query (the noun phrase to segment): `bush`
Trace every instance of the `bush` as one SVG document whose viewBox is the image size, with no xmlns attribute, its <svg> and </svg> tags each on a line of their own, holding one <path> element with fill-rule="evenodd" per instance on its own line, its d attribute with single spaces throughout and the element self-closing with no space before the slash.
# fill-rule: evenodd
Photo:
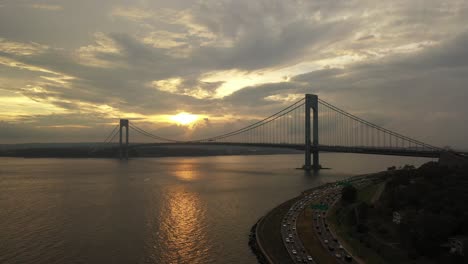
<svg viewBox="0 0 468 264">
<path fill-rule="evenodd" d="M 342 200 L 346 202 L 351 203 L 355 202 L 357 197 L 357 190 L 354 186 L 350 185 L 346 185 L 348 186 L 343 187 L 341 194 L 342 194 Z"/>
<path fill-rule="evenodd" d="M 366 222 L 368 218 L 368 215 L 369 207 L 365 202 L 361 202 L 354 208 L 356 208 L 359 221 L 360 222 Z"/>
<path fill-rule="evenodd" d="M 405 166 L 404 164 L 403 170 L 414 170 L 415 168 L 415 166 L 414 165 L 406 164 Z"/>
<path fill-rule="evenodd" d="M 357 225 L 356 230 L 357 232 L 362 233 L 367 233 L 368 229 L 367 225 L 365 224 L 361 223 Z"/>
<path fill-rule="evenodd" d="M 378 233 L 382 235 L 384 235 L 388 234 L 388 230 L 383 226 L 379 226 L 379 228 L 377 228 Z"/>
</svg>

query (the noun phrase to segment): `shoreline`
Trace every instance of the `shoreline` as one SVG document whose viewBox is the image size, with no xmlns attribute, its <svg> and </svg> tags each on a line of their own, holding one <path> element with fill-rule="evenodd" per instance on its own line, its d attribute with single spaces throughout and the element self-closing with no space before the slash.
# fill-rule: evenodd
<svg viewBox="0 0 468 264">
<path fill-rule="evenodd" d="M 248 243 L 250 248 L 252 252 L 256 257 L 258 263 L 261 264 L 267 264 L 271 262 L 266 258 L 269 258 L 265 255 L 264 255 L 262 247 L 259 243 L 257 239 L 257 228 L 261 222 L 263 218 L 262 216 L 251 228 L 249 235 L 249 241 Z"/>
<path fill-rule="evenodd" d="M 259 240 L 259 230 L 268 229 L 268 231 L 266 230 L 269 234 L 276 233 L 280 234 L 280 222 L 284 215 L 282 212 L 286 213 L 284 207 L 293 203 L 305 195 L 309 193 L 329 186 L 338 183 L 336 182 L 331 182 L 323 184 L 322 185 L 307 189 L 303 191 L 297 196 L 290 199 L 278 205 L 272 209 L 263 216 L 252 226 L 251 231 L 249 237 L 249 246 L 252 251 L 260 264 L 269 263 L 275 263 L 270 257 L 266 251 L 274 251 L 276 256 L 282 253 L 280 252 L 275 252 L 275 249 L 266 249 L 261 246 L 262 242 L 257 240 Z M 373 173 L 363 174 L 352 176 L 342 181 L 353 181 L 373 177 L 377 177 L 383 175 L 387 173 L 386 171 L 381 171 Z M 267 220 L 272 220 L 272 222 L 278 222 L 278 226 L 277 230 L 262 226 L 265 219 Z M 290 260 L 286 263 L 293 263 L 285 248 L 282 257 L 277 256 L 276 258 L 283 258 Z M 284 247 L 282 240 L 280 241 L 264 241 L 275 244 L 275 242 L 278 242 Z M 273 218 L 278 218 L 279 215 L 279 221 L 277 221 Z M 284 260 L 278 263 L 285 263 Z"/>
<path fill-rule="evenodd" d="M 263 156 L 286 155 L 304 155 L 301 153 L 236 153 L 232 154 L 211 154 L 189 155 L 165 155 L 143 156 L 139 156 L 129 157 L 128 160 L 133 159 L 158 158 L 188 158 L 203 157 L 207 157 L 240 156 Z M 7 158 L 30 159 L 88 159 L 111 159 L 115 160 L 120 158 L 117 156 L 84 156 L 86 155 L 80 156 L 57 156 L 53 155 L 47 156 L 22 156 L 4 155 L 0 154 L 0 158 Z M 301 167 L 296 169 L 302 169 Z M 327 167 L 322 169 L 328 169 Z"/>
</svg>

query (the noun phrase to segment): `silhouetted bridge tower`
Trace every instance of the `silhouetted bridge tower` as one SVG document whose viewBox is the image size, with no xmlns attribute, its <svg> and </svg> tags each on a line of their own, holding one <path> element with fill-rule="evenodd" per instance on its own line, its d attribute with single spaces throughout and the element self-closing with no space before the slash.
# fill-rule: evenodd
<svg viewBox="0 0 468 264">
<path fill-rule="evenodd" d="M 125 119 L 120 119 L 120 124 L 116 126 L 104 142 L 111 142 L 119 133 L 119 157 L 127 160 L 129 149 L 135 150 L 140 147 L 181 144 L 225 145 L 246 146 L 291 148 L 300 150 L 304 150 L 305 159 L 303 169 L 308 170 L 320 170 L 319 157 L 319 152 L 336 152 L 426 157 L 439 157 L 443 149 L 421 142 L 362 119 L 327 102 L 319 99 L 317 95 L 307 94 L 303 98 L 295 102 L 276 113 L 242 128 L 213 136 L 188 141 L 166 138 L 149 132 Z M 154 143 L 138 144 L 129 144 L 129 129 L 137 133 L 153 139 Z M 125 142 L 123 142 L 123 131 L 125 127 Z"/>
<path fill-rule="evenodd" d="M 318 110 L 318 95 L 305 94 L 305 144 L 305 160 L 304 169 L 307 170 L 313 169 L 314 170 L 320 170 L 319 157 L 319 135 Z M 313 111 L 313 119 L 312 142 L 311 139 L 311 129 L 310 116 L 311 108 Z M 313 156 L 313 163 L 311 163 L 311 153 Z"/>
<path fill-rule="evenodd" d="M 119 155 L 120 159 L 124 159 L 122 158 L 128 159 L 128 155 L 129 137 L 129 120 L 127 119 L 120 119 L 119 128 Z M 125 129 L 125 143 L 122 142 L 123 138 L 122 131 L 124 127 Z"/>
</svg>

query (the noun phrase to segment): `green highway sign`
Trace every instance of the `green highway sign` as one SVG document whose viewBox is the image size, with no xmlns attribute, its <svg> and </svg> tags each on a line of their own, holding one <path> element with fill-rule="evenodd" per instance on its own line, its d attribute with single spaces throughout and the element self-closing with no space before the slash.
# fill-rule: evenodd
<svg viewBox="0 0 468 264">
<path fill-rule="evenodd" d="M 312 210 L 313 209 L 320 210 L 324 210 L 324 211 L 328 210 L 328 205 L 322 204 L 315 204 L 311 205 Z"/>
</svg>

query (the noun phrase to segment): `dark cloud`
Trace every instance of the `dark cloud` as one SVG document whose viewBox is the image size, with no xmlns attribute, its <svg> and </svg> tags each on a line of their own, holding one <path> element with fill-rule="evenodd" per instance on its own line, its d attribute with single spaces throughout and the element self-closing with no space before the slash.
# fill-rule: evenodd
<svg viewBox="0 0 468 264">
<path fill-rule="evenodd" d="M 194 59 L 201 62 L 202 65 L 209 65 L 214 69 L 235 69 L 251 70 L 279 65 L 283 65 L 289 62 L 298 62 L 307 49 L 318 49 L 328 45 L 340 39 L 351 32 L 352 23 L 334 22 L 323 24 L 318 24 L 303 22 L 295 22 L 273 30 L 266 28 L 257 26 L 256 30 L 250 30 L 240 35 L 233 45 L 233 47 L 209 48 L 203 48 L 194 54 Z"/>
</svg>

